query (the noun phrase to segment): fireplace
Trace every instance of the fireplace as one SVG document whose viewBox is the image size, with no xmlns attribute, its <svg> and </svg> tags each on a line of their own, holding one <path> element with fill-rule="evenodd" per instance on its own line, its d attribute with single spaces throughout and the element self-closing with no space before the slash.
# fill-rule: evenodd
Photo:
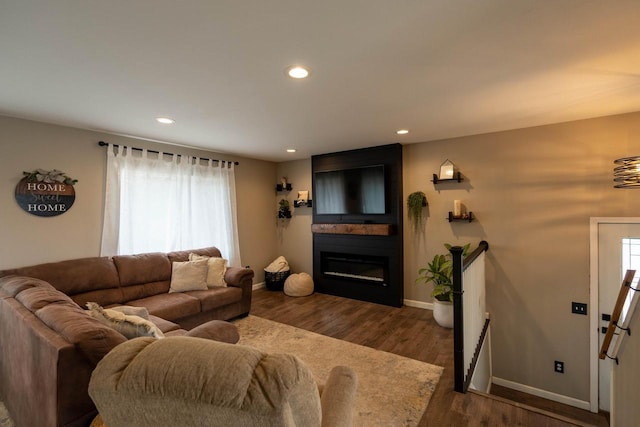
<svg viewBox="0 0 640 427">
<path fill-rule="evenodd" d="M 336 234 L 314 233 L 314 280 L 317 291 L 345 297 L 399 307 L 403 305 L 403 282 L 402 251 L 395 242 L 399 239 L 397 234 L 389 236 L 346 234 Z"/>
<path fill-rule="evenodd" d="M 380 286 L 388 286 L 389 274 L 389 259 L 385 256 L 360 255 L 349 253 L 325 252 L 320 252 L 321 266 L 321 274 L 326 277 L 346 279 L 358 283 L 365 285 Z"/>
<path fill-rule="evenodd" d="M 313 236 L 313 275 L 315 290 L 319 292 L 397 307 L 402 306 L 404 301 L 403 244 L 402 145 L 390 144 L 383 146 L 312 156 L 312 191 L 314 195 L 312 232 Z M 383 171 L 384 186 L 372 186 L 376 189 L 384 189 L 384 209 L 377 205 L 378 210 L 370 211 L 364 197 L 346 198 L 343 194 L 339 197 L 333 193 L 351 189 L 357 195 L 363 196 L 362 186 L 370 181 L 379 184 L 376 178 L 381 176 L 365 174 L 371 168 Z M 337 171 L 344 171 L 344 176 L 350 176 L 348 171 L 359 170 L 361 180 L 353 180 L 355 184 L 345 186 L 341 180 L 336 180 L 335 188 L 319 185 L 318 178 L 325 173 L 333 174 Z M 362 203 L 359 209 L 343 206 L 345 200 Z M 334 199 L 338 201 L 336 207 L 328 203 Z M 382 196 L 381 191 L 373 191 L 377 198 Z"/>
</svg>

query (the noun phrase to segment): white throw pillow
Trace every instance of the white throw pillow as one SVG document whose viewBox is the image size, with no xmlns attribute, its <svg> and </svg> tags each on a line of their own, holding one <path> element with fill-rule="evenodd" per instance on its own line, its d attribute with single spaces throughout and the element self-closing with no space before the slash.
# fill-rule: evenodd
<svg viewBox="0 0 640 427">
<path fill-rule="evenodd" d="M 88 302 L 86 305 L 89 310 L 90 315 L 102 323 L 112 328 L 123 335 L 128 339 L 139 337 L 148 336 L 163 339 L 164 335 L 158 327 L 150 321 L 134 315 L 126 315 L 120 311 L 109 309 L 105 309 L 94 302 Z"/>
<path fill-rule="evenodd" d="M 197 290 L 207 290 L 207 285 L 206 280 L 208 267 L 207 266 L 208 260 L 200 260 L 181 262 L 173 262 L 170 288 L 169 293 L 190 291 Z"/>
<path fill-rule="evenodd" d="M 224 279 L 227 267 L 227 260 L 219 257 L 211 257 L 190 253 L 189 256 L 189 261 L 206 259 L 208 262 L 208 268 L 206 281 L 208 288 L 217 287 L 226 287 L 227 285 Z"/>
</svg>

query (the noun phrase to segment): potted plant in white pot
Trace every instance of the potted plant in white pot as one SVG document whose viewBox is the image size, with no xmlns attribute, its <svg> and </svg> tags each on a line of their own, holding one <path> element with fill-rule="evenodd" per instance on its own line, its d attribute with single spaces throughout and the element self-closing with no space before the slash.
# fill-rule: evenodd
<svg viewBox="0 0 640 427">
<path fill-rule="evenodd" d="M 452 245 L 444 244 L 447 250 L 447 254 L 436 254 L 433 259 L 426 268 L 422 268 L 418 270 L 419 276 L 415 282 L 433 283 L 433 289 L 431 295 L 434 298 L 433 303 L 433 314 L 434 318 L 439 325 L 449 328 L 453 328 L 453 285 L 452 278 L 453 266 L 450 251 Z M 467 255 L 471 244 L 466 244 L 463 248 L 463 257 Z"/>
</svg>

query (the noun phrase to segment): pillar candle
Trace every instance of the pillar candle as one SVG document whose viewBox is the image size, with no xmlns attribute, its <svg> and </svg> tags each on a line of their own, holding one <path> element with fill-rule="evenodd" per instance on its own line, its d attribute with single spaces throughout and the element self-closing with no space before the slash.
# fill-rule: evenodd
<svg viewBox="0 0 640 427">
<path fill-rule="evenodd" d="M 459 200 L 454 200 L 453 216 L 457 217 L 461 216 L 461 201 Z"/>
</svg>

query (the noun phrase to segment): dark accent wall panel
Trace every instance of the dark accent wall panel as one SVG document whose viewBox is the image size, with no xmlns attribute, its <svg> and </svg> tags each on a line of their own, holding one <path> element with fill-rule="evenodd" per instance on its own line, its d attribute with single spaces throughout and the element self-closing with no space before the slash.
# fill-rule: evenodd
<svg viewBox="0 0 640 427">
<path fill-rule="evenodd" d="M 402 157 L 402 147 L 399 143 L 375 147 L 320 155 L 312 157 L 312 172 L 315 177 L 315 172 L 356 168 L 377 165 L 384 165 L 386 210 L 384 214 L 370 214 L 318 215 L 316 209 L 318 203 L 314 203 L 313 214 L 313 224 L 389 224 L 395 232 L 388 236 L 314 233 L 313 239 L 314 267 L 314 280 L 317 291 L 345 297 L 399 307 L 403 305 L 404 294 L 403 289 L 403 236 Z M 383 286 L 365 283 L 345 277 L 332 277 L 324 274 L 321 270 L 321 256 L 323 252 L 356 254 L 387 257 L 389 261 L 388 279 Z M 315 179 L 312 185 L 312 194 L 316 194 Z"/>
</svg>

